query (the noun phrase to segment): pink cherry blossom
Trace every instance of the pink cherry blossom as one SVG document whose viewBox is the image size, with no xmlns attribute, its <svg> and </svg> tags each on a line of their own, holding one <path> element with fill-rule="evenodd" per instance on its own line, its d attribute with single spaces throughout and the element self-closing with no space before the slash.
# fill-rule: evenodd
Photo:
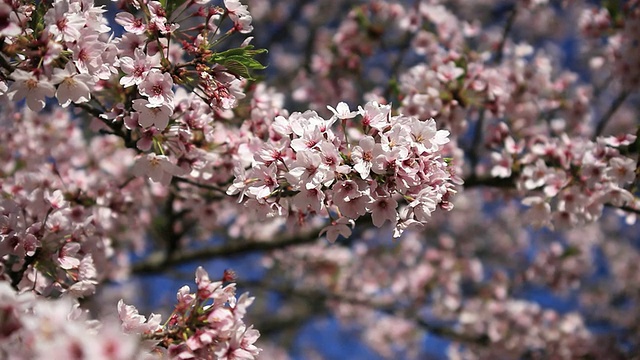
<svg viewBox="0 0 640 360">
<path fill-rule="evenodd" d="M 230 17 L 234 23 L 234 29 L 242 33 L 248 33 L 253 30 L 253 26 L 251 25 L 252 17 L 248 10 L 246 5 L 241 4 L 240 0 L 224 0 L 224 5 Z"/>
<path fill-rule="evenodd" d="M 56 41 L 60 41 L 61 40 L 69 42 L 79 40 L 81 36 L 80 30 L 86 25 L 86 19 L 79 13 L 77 4 L 73 4 L 67 1 L 56 1 L 52 8 L 47 11 L 44 17 L 44 20 L 48 30 L 54 36 Z"/>
<path fill-rule="evenodd" d="M 126 75 L 120 79 L 120 84 L 125 87 L 129 87 L 135 85 L 140 85 L 146 78 L 152 68 L 159 67 L 160 63 L 158 53 L 154 56 L 148 56 L 140 49 L 136 48 L 134 51 L 134 58 L 124 56 L 120 58 L 120 66 L 122 70 Z"/>
<path fill-rule="evenodd" d="M 372 221 L 375 227 L 381 227 L 388 219 L 392 226 L 396 225 L 398 214 L 396 209 L 398 205 L 396 200 L 392 198 L 384 196 L 380 197 L 376 197 L 374 196 L 373 200 L 368 206 L 368 207 L 372 214 Z"/>
<path fill-rule="evenodd" d="M 172 89 L 173 85 L 173 81 L 169 73 L 164 73 L 157 69 L 150 69 L 144 79 L 140 82 L 139 87 L 140 94 L 148 97 L 149 107 L 173 106 L 173 102 L 174 94 Z"/>
<path fill-rule="evenodd" d="M 151 334 L 159 330 L 161 326 L 161 316 L 156 314 L 151 314 L 148 320 L 145 316 L 139 314 L 137 309 L 131 305 L 126 305 L 121 299 L 117 305 L 119 317 L 122 322 L 122 327 L 124 331 L 128 333 Z"/>
<path fill-rule="evenodd" d="M 138 157 L 133 170 L 135 175 L 140 176 L 145 176 L 156 182 L 158 182 L 164 185 L 168 185 L 170 182 L 173 176 L 180 176 L 185 174 L 184 170 L 175 164 L 165 155 L 157 155 L 154 153 L 150 153 L 145 156 Z"/>
<path fill-rule="evenodd" d="M 154 106 L 144 99 L 137 99 L 133 101 L 133 109 L 138 112 L 138 122 L 143 128 L 147 128 L 153 126 L 161 130 L 165 129 L 169 123 L 169 119 L 173 112 L 171 108 L 165 104 L 158 106 Z"/>
<path fill-rule="evenodd" d="M 319 188 L 322 186 L 328 186 L 334 181 L 334 173 L 322 163 L 322 158 L 318 153 L 302 150 L 297 152 L 296 160 L 289 164 L 289 172 L 285 176 L 291 185 L 293 185 L 297 188 L 307 188 L 305 189 Z"/>
<path fill-rule="evenodd" d="M 354 226 L 354 221 L 345 217 L 341 217 L 335 221 L 332 221 L 331 224 L 321 230 L 320 235 L 327 233 L 326 234 L 327 240 L 331 242 L 335 242 L 339 236 L 345 237 L 346 238 L 350 236 L 352 232 L 351 228 Z"/>
<path fill-rule="evenodd" d="M 103 55 L 107 46 L 99 40 L 99 35 L 85 28 L 81 32 L 80 38 L 71 47 L 73 50 L 73 59 L 79 73 L 84 74 L 97 75 L 103 64 L 102 54 Z M 104 78 L 104 75 L 99 76 Z"/>
<path fill-rule="evenodd" d="M 354 168 L 360 175 L 362 179 L 366 179 L 369 175 L 371 170 L 372 165 L 372 161 L 374 158 L 374 149 L 376 145 L 374 139 L 370 136 L 364 136 L 359 142 L 359 146 L 355 146 L 352 150 L 351 157 L 354 164 Z M 381 153 L 381 149 L 377 151 Z"/>
<path fill-rule="evenodd" d="M 344 103 L 345 102 L 340 102 L 337 106 L 336 108 L 329 106 L 326 107 L 333 113 L 335 117 L 342 120 L 354 118 L 358 113 L 359 112 L 354 111 L 350 111 L 348 104 Z"/>
<path fill-rule="evenodd" d="M 290 355 L 277 339 L 289 337 L 297 357 L 328 356 L 318 343 L 301 341 L 298 333 L 311 319 L 331 321 L 383 359 L 432 357 L 423 339 L 434 336 L 451 358 L 630 358 L 639 351 L 640 291 L 637 236 L 638 192 L 637 90 L 640 84 L 640 2 L 524 1 L 504 6 L 500 1 L 410 2 L 296 2 L 116 1 L 117 14 L 91 0 L 21 1 L 0 3 L 0 127 L 0 329 L 0 356 L 22 359 L 59 357 L 70 358 L 286 359 Z M 193 264 L 196 286 L 179 285 L 173 306 L 146 317 L 132 305 L 152 293 L 150 307 L 170 305 L 154 278 L 176 275 Z M 269 333 L 264 338 L 245 320 L 248 316 Z M 203 267 L 238 266 L 212 275 Z M 258 298 L 235 292 L 259 287 Z M 108 318 L 117 311 L 122 327 Z"/>
<path fill-rule="evenodd" d="M 122 25 L 127 32 L 137 35 L 143 34 L 147 29 L 146 25 L 143 20 L 135 17 L 130 13 L 125 12 L 121 12 L 116 15 L 115 20 L 118 24 Z"/>
<path fill-rule="evenodd" d="M 32 111 L 39 111 L 43 109 L 45 105 L 45 99 L 48 97 L 53 97 L 55 93 L 55 89 L 51 82 L 32 73 L 17 69 L 11 75 L 11 77 L 14 81 L 9 88 L 7 93 L 13 101 L 19 101 L 25 98 L 27 104 Z"/>
<path fill-rule="evenodd" d="M 66 107 L 73 102 L 74 103 L 81 103 L 88 102 L 91 97 L 91 91 L 90 87 L 94 84 L 93 78 L 87 74 L 78 74 L 73 63 L 68 63 L 64 69 L 55 69 L 52 78 L 52 82 L 55 84 L 59 84 L 55 94 L 58 99 L 59 103 L 62 107 Z"/>
</svg>

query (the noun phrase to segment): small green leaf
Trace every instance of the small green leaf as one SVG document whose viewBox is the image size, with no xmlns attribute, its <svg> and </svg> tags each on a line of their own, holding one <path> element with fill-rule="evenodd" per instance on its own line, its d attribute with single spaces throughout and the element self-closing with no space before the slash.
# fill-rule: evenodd
<svg viewBox="0 0 640 360">
<path fill-rule="evenodd" d="M 170 18 L 174 11 L 180 7 L 183 6 L 186 1 L 186 0 L 177 1 L 175 0 L 170 1 L 164 0 L 165 1 L 161 1 L 161 3 L 164 2 L 163 6 L 165 9 L 167 13 L 169 18 Z"/>
<path fill-rule="evenodd" d="M 574 246 L 568 246 L 564 251 L 561 256 L 562 259 L 565 259 L 571 257 L 576 256 L 581 254 L 581 250 L 578 248 Z"/>
<path fill-rule="evenodd" d="M 230 61 L 226 61 L 221 65 L 224 65 L 227 69 L 227 70 L 233 74 L 247 79 L 252 80 L 251 76 L 249 72 L 249 68 L 243 64 L 237 61 L 233 60 L 228 60 Z"/>
<path fill-rule="evenodd" d="M 48 5 L 43 1 L 38 3 L 36 10 L 32 15 L 29 28 L 35 29 L 34 33 L 34 37 L 39 37 L 41 32 L 44 30 L 44 15 L 48 9 Z"/>
<path fill-rule="evenodd" d="M 254 50 L 252 44 L 244 47 L 231 49 L 221 52 L 212 54 L 208 61 L 222 65 L 227 68 L 228 71 L 233 74 L 250 80 L 254 80 L 254 78 L 251 74 L 251 70 L 262 70 L 267 68 L 253 57 L 267 51 L 263 49 Z"/>
</svg>

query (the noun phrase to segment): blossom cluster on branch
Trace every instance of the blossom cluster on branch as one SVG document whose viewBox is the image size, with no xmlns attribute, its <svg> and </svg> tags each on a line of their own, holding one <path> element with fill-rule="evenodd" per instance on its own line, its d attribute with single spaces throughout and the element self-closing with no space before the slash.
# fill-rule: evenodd
<svg viewBox="0 0 640 360">
<path fill-rule="evenodd" d="M 17 294 L 7 282 L 0 282 L 0 315 L 2 319 L 0 326 L 0 355 L 6 359 L 39 359 L 50 358 L 54 353 L 56 357 L 71 359 L 149 359 L 156 358 L 151 355 L 152 346 L 142 344 L 139 340 L 123 333 L 120 326 L 115 320 L 99 322 L 92 320 L 87 312 L 81 309 L 79 303 L 69 298 L 54 300 L 38 297 L 31 293 Z"/>
<path fill-rule="evenodd" d="M 255 154 L 248 172 L 240 162 L 235 168 L 235 181 L 226 193 L 233 195 L 239 192 L 241 200 L 246 196 L 246 205 L 267 216 L 272 215 L 304 217 L 310 214 L 326 214 L 333 219 L 331 224 L 322 231 L 332 243 L 340 235 L 348 238 L 355 220 L 370 212 L 374 226 L 381 227 L 387 221 L 396 228 L 394 237 L 399 237 L 406 228 L 426 223 L 438 206 L 450 210 L 452 206 L 449 200 L 454 193 L 450 170 L 440 152 L 448 140 L 446 130 L 437 130 L 434 119 L 424 120 L 401 116 L 392 116 L 390 106 L 371 102 L 357 112 L 350 111 L 346 103 L 339 103 L 336 109 L 329 107 L 334 114 L 328 121 L 313 111 L 291 114 L 288 119 L 282 116 L 276 117 L 272 125 L 273 132 L 269 140 Z M 342 133 L 336 133 L 331 129 L 338 120 L 342 125 Z M 407 205 L 399 205 L 397 200 L 404 201 Z M 356 117 L 362 118 L 356 123 Z"/>
<path fill-rule="evenodd" d="M 145 339 L 159 342 L 156 351 L 164 353 L 171 358 L 184 359 L 254 359 L 261 351 L 253 344 L 259 336 L 258 331 L 244 325 L 243 318 L 254 299 L 244 292 L 238 299 L 235 295 L 235 284 L 231 283 L 223 287 L 223 281 L 211 281 L 207 272 L 200 266 L 196 271 L 197 293 L 191 293 L 188 286 L 181 287 L 176 295 L 178 302 L 170 317 L 164 325 L 160 325 L 161 319 L 159 315 L 153 314 L 147 319 L 133 306 L 124 304 L 122 300 L 118 303 L 118 311 L 123 329 L 127 334 L 140 334 Z"/>
</svg>

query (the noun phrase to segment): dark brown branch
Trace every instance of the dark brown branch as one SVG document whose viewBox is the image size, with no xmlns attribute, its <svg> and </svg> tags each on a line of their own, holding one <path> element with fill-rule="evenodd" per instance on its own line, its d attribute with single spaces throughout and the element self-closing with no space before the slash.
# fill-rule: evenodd
<svg viewBox="0 0 640 360">
<path fill-rule="evenodd" d="M 186 250 L 174 254 L 171 258 L 167 259 L 163 256 L 164 252 L 158 252 L 151 255 L 144 261 L 134 264 L 132 268 L 132 273 L 138 274 L 161 273 L 168 270 L 172 266 L 194 261 L 207 260 L 222 257 L 229 257 L 254 252 L 275 250 L 291 246 L 310 243 L 316 241 L 318 237 L 319 230 L 315 229 L 301 234 L 282 238 L 271 241 L 244 241 L 240 239 L 232 239 L 230 243 L 209 248 L 193 250 Z"/>
<path fill-rule="evenodd" d="M 516 177 L 512 175 L 511 177 L 507 178 L 490 178 L 492 177 L 484 178 L 480 178 L 475 175 L 472 175 L 465 179 L 464 180 L 464 188 L 480 187 L 479 186 L 500 188 L 507 189 L 516 189 L 515 181 Z"/>
<path fill-rule="evenodd" d="M 0 66 L 7 70 L 7 71 L 12 72 L 14 71 L 14 69 L 8 61 L 7 63 L 6 59 L 2 56 L 0 56 Z"/>
<path fill-rule="evenodd" d="M 125 146 L 140 152 L 137 148 L 136 143 L 132 138 L 130 132 L 123 130 L 121 126 L 117 126 L 116 123 L 111 122 L 101 117 L 102 113 L 97 109 L 91 106 L 86 103 L 73 103 L 72 105 L 79 108 L 103 122 L 111 131 L 110 135 L 115 135 L 123 139 Z"/>
<path fill-rule="evenodd" d="M 311 317 L 318 317 L 326 313 L 326 311 L 321 312 L 306 313 L 306 312 L 294 313 L 265 317 L 263 321 L 254 324 L 254 327 L 259 330 L 261 336 L 266 337 L 272 334 L 281 333 L 287 329 L 298 328 L 308 322 Z"/>
<path fill-rule="evenodd" d="M 390 68 L 389 77 L 389 83 L 386 87 L 383 94 L 383 98 L 388 100 L 391 104 L 390 98 L 392 94 L 394 85 L 393 80 L 398 77 L 398 75 L 401 66 L 405 58 L 411 47 L 411 44 L 418 33 L 415 31 L 412 35 L 408 32 L 404 34 L 404 35 L 398 47 L 399 51 Z M 419 12 L 419 7 L 420 1 L 414 1 L 413 7 L 414 11 Z"/>
<path fill-rule="evenodd" d="M 640 184 L 640 154 L 636 162 L 635 177 L 633 185 L 634 185 L 634 189 L 638 189 L 637 188 Z M 640 151 L 640 126 L 638 126 L 636 130 L 636 139 L 632 145 L 630 146 L 636 149 L 634 150 L 636 151 Z"/>
<path fill-rule="evenodd" d="M 315 311 L 329 311 L 331 306 L 330 302 L 335 301 L 368 308 L 371 310 L 380 312 L 387 315 L 401 318 L 413 322 L 427 332 L 434 335 L 446 338 L 453 341 L 470 344 L 485 346 L 489 344 L 489 339 L 487 335 L 471 335 L 457 332 L 449 327 L 434 325 L 416 316 L 410 314 L 389 304 L 380 303 L 380 304 L 375 303 L 368 299 L 363 299 L 343 294 L 331 293 L 327 293 L 317 290 L 295 288 L 291 286 L 285 286 L 277 284 L 267 284 L 261 283 L 259 286 L 266 289 L 303 298 L 316 307 L 320 304 L 324 304 L 322 308 Z M 282 324 L 288 324 L 295 325 L 297 320 L 295 316 L 282 318 Z M 278 330 L 272 328 L 268 330 Z"/>
<path fill-rule="evenodd" d="M 190 179 L 184 178 L 174 177 L 175 181 L 189 184 L 199 188 L 213 191 L 221 193 L 226 197 L 226 191 L 223 189 L 214 185 L 206 184 L 202 184 L 197 182 Z"/>
<path fill-rule="evenodd" d="M 485 110 L 482 106 L 479 110 L 478 119 L 476 123 L 471 145 L 469 148 L 468 153 L 470 160 L 471 171 L 475 174 L 475 169 L 479 160 L 479 155 L 482 145 L 482 138 L 485 119 Z M 517 5 L 514 5 L 507 19 L 495 56 L 495 64 L 501 64 L 504 53 L 504 48 L 517 14 Z"/>
<path fill-rule="evenodd" d="M 394 84 L 393 80 L 397 77 L 401 66 L 411 46 L 410 46 L 414 38 L 415 38 L 415 34 L 406 33 L 403 38 L 399 47 L 399 52 L 393 62 L 391 66 L 390 74 L 389 79 L 389 83 L 384 90 L 383 97 L 389 101 L 393 92 Z"/>
<path fill-rule="evenodd" d="M 607 204 L 604 205 L 613 209 L 617 209 L 630 213 L 640 214 L 640 209 L 633 208 L 628 206 L 616 206 L 607 203 Z"/>
<path fill-rule="evenodd" d="M 479 161 L 479 154 L 481 149 L 482 143 L 482 136 L 484 124 L 485 111 L 484 108 L 480 108 L 472 143 L 469 149 L 469 153 L 470 165 L 472 173 L 475 174 L 477 165 Z"/>
<path fill-rule="evenodd" d="M 606 126 L 614 114 L 617 110 L 624 102 L 630 93 L 627 91 L 622 91 L 613 101 L 610 106 L 602 117 L 598 122 L 593 136 L 593 140 L 602 134 Z"/>
<path fill-rule="evenodd" d="M 498 65 L 501 63 L 504 53 L 504 47 L 506 43 L 506 40 L 514 22 L 517 14 L 517 5 L 513 5 L 513 7 L 505 25 L 501 39 L 496 50 L 496 54 L 495 61 Z"/>
<path fill-rule="evenodd" d="M 271 241 L 262 241 L 238 239 L 231 239 L 229 243 L 217 246 L 202 249 L 177 251 L 167 258 L 162 250 L 150 255 L 144 260 L 133 265 L 131 272 L 138 275 L 154 273 L 161 273 L 169 271 L 171 267 L 189 262 L 207 260 L 223 257 L 228 257 L 263 251 L 268 251 L 287 248 L 287 247 L 311 243 L 319 239 L 319 228 L 301 234 L 284 237 Z M 484 187 L 509 190 L 516 190 L 516 175 L 508 178 L 480 178 L 474 175 L 464 179 L 464 187 L 468 189 L 475 187 Z M 620 209 L 627 212 L 640 214 L 640 210 L 627 206 L 620 207 L 606 204 L 608 207 Z M 358 225 L 363 225 L 368 219 L 364 217 L 358 221 Z"/>
<path fill-rule="evenodd" d="M 11 284 L 13 288 L 17 291 L 21 290 L 18 285 L 19 285 L 23 278 L 24 274 L 28 269 L 30 265 L 31 265 L 35 262 L 37 258 L 39 258 L 42 252 L 41 249 L 37 249 L 34 255 L 26 257 L 24 262 L 22 266 L 19 270 L 15 271 L 8 271 L 6 272 L 11 280 Z"/>
</svg>

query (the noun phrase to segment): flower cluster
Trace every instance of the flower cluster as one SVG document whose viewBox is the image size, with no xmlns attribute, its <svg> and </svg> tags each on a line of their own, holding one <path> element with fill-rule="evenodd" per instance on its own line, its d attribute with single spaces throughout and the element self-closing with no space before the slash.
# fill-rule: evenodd
<svg viewBox="0 0 640 360">
<path fill-rule="evenodd" d="M 559 229 L 567 229 L 598 220 L 606 204 L 621 207 L 633 202 L 635 196 L 625 188 L 635 181 L 636 160 L 621 155 L 620 148 L 630 146 L 637 137 L 629 134 L 621 137 L 600 137 L 594 141 L 577 138 L 571 138 L 566 135 L 556 138 L 535 137 L 530 139 L 526 153 L 523 142 L 517 145 L 511 137 L 504 138 L 505 146 L 501 153 L 494 152 L 492 157 L 494 164 L 491 170 L 492 176 L 507 178 L 515 175 L 518 188 L 524 191 L 527 196 L 522 202 L 529 207 L 527 218 L 535 225 L 553 227 Z M 513 173 L 513 169 L 518 169 L 517 174 Z"/>
<path fill-rule="evenodd" d="M 615 53 L 617 70 L 616 73 L 622 81 L 623 87 L 628 91 L 637 90 L 640 85 L 640 55 L 637 54 L 640 53 L 640 2 L 636 0 L 625 3 L 623 27 L 619 35 L 619 49 Z"/>
<path fill-rule="evenodd" d="M 101 324 L 89 318 L 87 312 L 81 309 L 77 301 L 67 298 L 47 300 L 30 293 L 18 294 L 5 282 L 0 282 L 0 343 L 0 357 L 7 359 L 48 359 L 54 354 L 56 358 L 109 360 L 128 359 L 149 359 L 156 358 L 149 353 L 150 348 L 141 345 L 138 339 L 123 333 L 115 321 L 106 321 Z"/>
<path fill-rule="evenodd" d="M 7 28 L 12 30 L 4 33 L 6 37 L 3 46 L 3 52 L 9 56 L 13 63 L 4 63 L 4 69 L 10 71 L 7 77 L 12 81 L 6 92 L 13 101 L 25 99 L 28 107 L 35 111 L 43 110 L 48 98 L 56 97 L 60 105 L 64 107 L 74 104 L 86 103 L 92 99 L 92 92 L 97 89 L 97 83 L 108 79 L 117 73 L 117 49 L 113 42 L 103 40 L 104 36 L 111 30 L 103 14 L 106 10 L 102 7 L 95 7 L 92 1 L 84 2 L 72 2 L 64 0 L 54 2 L 50 8 L 42 3 L 38 5 L 29 5 L 13 2 Z M 44 26 L 30 32 L 29 26 L 32 21 L 42 21 Z"/>
<path fill-rule="evenodd" d="M 640 74 L 638 70 L 640 63 L 640 58 L 638 54 L 640 35 L 640 2 L 633 0 L 617 6 L 610 6 L 590 4 L 583 9 L 580 15 L 579 28 L 586 39 L 585 50 L 594 55 L 589 65 L 595 73 L 613 76 L 619 79 L 623 90 L 629 92 L 637 89 L 640 84 Z M 603 40 L 606 42 L 603 47 Z"/>
<path fill-rule="evenodd" d="M 244 324 L 243 318 L 254 299 L 244 292 L 238 299 L 235 295 L 235 284 L 223 285 L 223 281 L 212 281 L 207 273 L 202 267 L 198 267 L 196 274 L 197 291 L 191 294 L 189 286 L 182 287 L 177 294 L 178 303 L 165 325 L 160 325 L 160 316 L 152 314 L 148 320 L 138 312 L 134 306 L 124 304 L 122 300 L 118 303 L 118 310 L 124 331 L 133 334 L 141 334 L 144 338 L 159 341 L 158 347 L 165 348 L 169 357 L 180 359 L 255 359 L 261 350 L 254 345 L 259 336 L 259 332 L 251 327 Z"/>
<path fill-rule="evenodd" d="M 497 300 L 475 299 L 466 304 L 464 311 L 460 314 L 459 325 L 469 333 L 487 334 L 491 345 L 484 347 L 467 346 L 453 347 L 449 349 L 451 358 L 458 359 L 479 355 L 484 358 L 492 358 L 498 356 L 519 356 L 523 348 L 528 349 L 529 353 L 538 353 L 543 357 L 555 355 L 556 356 L 577 357 L 589 352 L 589 345 L 592 340 L 592 335 L 584 323 L 582 318 L 576 313 L 560 314 L 552 310 L 545 310 L 536 303 L 522 300 Z"/>
<path fill-rule="evenodd" d="M 203 127 L 190 124 L 171 129 L 177 118 L 186 120 L 188 107 L 180 104 L 180 91 L 199 97 L 204 104 L 198 111 L 207 115 L 203 122 L 208 124 L 216 118 L 230 118 L 231 111 L 245 95 L 243 87 L 253 70 L 265 68 L 252 57 L 262 52 L 249 45 L 250 38 L 237 48 L 220 50 L 222 42 L 233 34 L 250 32 L 252 18 L 246 7 L 237 0 L 225 0 L 223 7 L 200 1 L 187 1 L 165 5 L 157 1 L 125 3 L 114 21 L 125 29 L 121 36 L 107 36 L 111 29 L 105 16 L 106 9 L 89 1 L 57 0 L 53 4 L 21 5 L 16 2 L 11 5 L 8 26 L 3 31 L 2 52 L 8 56 L 3 62 L 0 91 L 16 102 L 24 99 L 31 110 L 41 111 L 50 97 L 56 97 L 61 106 L 76 105 L 103 122 L 103 130 L 125 138 L 127 147 L 136 148 L 142 153 L 134 166 L 134 173 L 167 185 L 173 176 L 183 176 L 189 173 L 194 162 L 194 154 L 184 155 L 188 151 L 200 147 L 192 133 Z M 30 23 L 42 21 L 45 26 L 30 32 Z"/>
<path fill-rule="evenodd" d="M 0 194 L 0 251 L 3 255 L 0 261 L 0 275 L 11 280 L 15 288 L 23 291 L 31 290 L 46 296 L 56 296 L 61 293 L 69 293 L 77 298 L 93 294 L 98 283 L 108 278 L 118 278 L 120 250 L 137 247 L 142 243 L 146 212 L 141 208 L 149 204 L 149 193 L 140 181 L 128 181 L 128 169 L 133 163 L 134 155 L 132 151 L 123 148 L 121 141 L 113 136 L 95 138 L 88 143 L 83 137 L 81 129 L 74 126 L 69 113 L 61 110 L 48 115 L 25 109 L 21 112 L 15 108 L 16 112 L 11 118 L 4 118 L 0 123 L 3 130 L 0 134 Z M 3 103 L 4 109 L 13 109 L 12 103 Z M 101 157 L 99 163 L 93 154 L 98 151 Z"/>
<path fill-rule="evenodd" d="M 340 103 L 330 119 L 321 118 L 316 112 L 294 113 L 287 118 L 280 116 L 275 119 L 273 129 L 280 137 L 279 141 L 265 144 L 255 153 L 250 169 L 246 170 L 238 163 L 235 170 L 236 179 L 227 192 L 231 195 L 236 194 L 250 207 L 271 215 L 287 216 L 292 213 L 302 217 L 317 214 L 331 217 L 331 224 L 323 230 L 332 242 L 340 235 L 348 238 L 355 220 L 366 214 L 370 214 L 374 225 L 380 228 L 387 220 L 395 229 L 394 236 L 398 236 L 408 227 L 426 223 L 438 206 L 449 210 L 453 207 L 449 200 L 454 191 L 447 163 L 442 156 L 442 147 L 449 141 L 447 130 L 437 130 L 434 119 L 424 120 L 399 115 L 391 116 L 391 106 L 370 102 L 356 112 L 350 110 L 347 104 Z M 343 126 L 342 134 L 335 132 L 332 127 L 338 120 Z M 346 127 L 357 116 L 362 117 L 358 128 L 353 125 Z"/>
</svg>

